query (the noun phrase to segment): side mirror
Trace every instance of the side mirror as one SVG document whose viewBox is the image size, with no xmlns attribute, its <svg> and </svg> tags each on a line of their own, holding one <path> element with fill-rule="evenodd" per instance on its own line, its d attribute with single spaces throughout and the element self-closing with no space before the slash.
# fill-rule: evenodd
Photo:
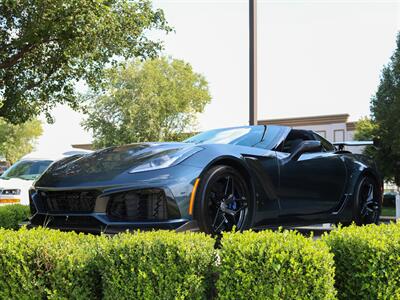
<svg viewBox="0 0 400 300">
<path fill-rule="evenodd" d="M 321 151 L 321 142 L 319 141 L 314 140 L 310 140 L 308 141 L 304 141 L 299 144 L 294 150 L 291 154 L 290 157 L 291 160 L 297 160 L 302 154 L 307 153 L 317 152 Z"/>
</svg>

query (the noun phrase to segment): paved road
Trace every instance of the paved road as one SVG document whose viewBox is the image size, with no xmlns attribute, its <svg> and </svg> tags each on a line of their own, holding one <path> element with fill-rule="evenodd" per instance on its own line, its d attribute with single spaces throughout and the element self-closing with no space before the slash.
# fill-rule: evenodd
<svg viewBox="0 0 400 300">
<path fill-rule="evenodd" d="M 307 236 L 309 236 L 313 231 L 313 233 L 316 238 L 320 237 L 323 233 L 328 232 L 334 229 L 333 225 L 328 223 L 324 224 L 318 224 L 310 226 L 295 227 L 289 228 L 297 230 L 303 234 Z M 380 223 L 385 223 L 396 222 L 396 219 L 393 217 L 381 217 L 380 221 L 382 222 Z"/>
</svg>

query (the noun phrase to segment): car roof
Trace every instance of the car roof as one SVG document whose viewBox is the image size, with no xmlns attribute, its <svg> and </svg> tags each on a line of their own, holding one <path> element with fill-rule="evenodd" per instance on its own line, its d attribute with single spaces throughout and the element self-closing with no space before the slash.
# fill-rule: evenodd
<svg viewBox="0 0 400 300">
<path fill-rule="evenodd" d="M 65 157 L 67 157 L 75 155 L 92 153 L 94 151 L 79 149 L 66 149 L 68 150 L 57 152 L 38 152 L 36 151 L 28 154 L 21 158 L 21 160 L 51 160 L 53 161 L 61 159 Z"/>
</svg>

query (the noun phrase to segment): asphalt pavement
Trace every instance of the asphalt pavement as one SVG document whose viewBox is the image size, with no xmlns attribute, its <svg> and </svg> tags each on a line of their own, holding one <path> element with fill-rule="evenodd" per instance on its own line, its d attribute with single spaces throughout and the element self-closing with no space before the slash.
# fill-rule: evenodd
<svg viewBox="0 0 400 300">
<path fill-rule="evenodd" d="M 307 236 L 311 236 L 312 232 L 315 238 L 319 238 L 323 233 L 328 232 L 329 232 L 335 229 L 335 225 L 328 223 L 324 223 L 326 224 L 318 224 L 309 226 L 291 227 L 287 229 L 291 229 L 296 230 L 303 234 Z M 380 220 L 381 223 L 385 223 L 396 222 L 396 218 L 394 217 L 381 217 Z"/>
</svg>

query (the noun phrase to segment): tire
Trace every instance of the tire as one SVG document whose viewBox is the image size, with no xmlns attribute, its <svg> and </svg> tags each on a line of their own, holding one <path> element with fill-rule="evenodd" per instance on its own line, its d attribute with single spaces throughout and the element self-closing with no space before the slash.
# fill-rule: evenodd
<svg viewBox="0 0 400 300">
<path fill-rule="evenodd" d="M 355 193 L 353 213 L 353 220 L 357 225 L 378 224 L 380 218 L 381 208 L 380 193 L 379 186 L 374 178 L 367 176 L 365 176 L 360 179 L 355 189 Z"/>
<path fill-rule="evenodd" d="M 194 218 L 197 220 L 200 230 L 208 234 L 219 234 L 224 231 L 231 231 L 234 227 L 237 230 L 244 230 L 249 228 L 251 223 L 253 207 L 249 186 L 243 176 L 235 169 L 229 166 L 219 165 L 212 168 L 205 173 L 200 182 L 196 195 L 194 210 Z"/>
</svg>

